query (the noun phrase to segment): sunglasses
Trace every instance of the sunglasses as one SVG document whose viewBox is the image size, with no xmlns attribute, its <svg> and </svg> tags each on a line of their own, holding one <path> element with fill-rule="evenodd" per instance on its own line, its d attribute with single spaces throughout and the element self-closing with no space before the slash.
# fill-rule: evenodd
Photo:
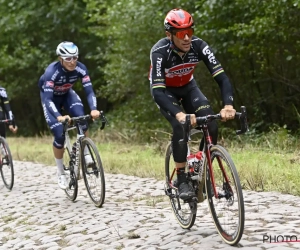
<svg viewBox="0 0 300 250">
<path fill-rule="evenodd" d="M 192 28 L 187 28 L 189 29 L 180 30 L 176 31 L 176 30 L 172 32 L 174 36 L 175 34 L 175 36 L 180 39 L 184 39 L 187 34 L 189 38 L 190 37 L 193 35 L 194 31 L 194 29 Z"/>
<path fill-rule="evenodd" d="M 78 56 L 73 56 L 71 57 L 61 57 L 63 60 L 67 62 L 76 61 L 78 60 Z"/>
</svg>

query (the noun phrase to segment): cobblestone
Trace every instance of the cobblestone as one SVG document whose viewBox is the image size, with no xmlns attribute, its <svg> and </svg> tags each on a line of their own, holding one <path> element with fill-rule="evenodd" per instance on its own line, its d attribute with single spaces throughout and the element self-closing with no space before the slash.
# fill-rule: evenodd
<svg viewBox="0 0 300 250">
<path fill-rule="evenodd" d="M 199 204 L 195 225 L 189 230 L 182 229 L 175 218 L 163 189 L 165 183 L 151 178 L 141 178 L 119 174 L 106 174 L 106 198 L 102 208 L 95 207 L 87 194 L 83 181 L 79 180 L 79 192 L 76 202 L 68 201 L 64 191 L 60 190 L 56 182 L 56 167 L 26 162 L 14 161 L 15 183 L 12 191 L 8 191 L 0 179 L 0 199 L 1 203 L 0 218 L 0 250 L 12 249 L 45 250 L 122 250 L 141 249 L 150 250 L 175 249 L 237 249 L 222 241 L 216 230 L 206 202 Z M 238 246 L 244 250 L 269 249 L 300 249 L 300 242 L 273 244 L 269 242 L 263 242 L 263 235 L 266 234 L 272 237 L 279 235 L 296 235 L 300 241 L 300 197 L 272 192 L 252 192 L 244 190 L 246 217 L 244 234 Z"/>
</svg>

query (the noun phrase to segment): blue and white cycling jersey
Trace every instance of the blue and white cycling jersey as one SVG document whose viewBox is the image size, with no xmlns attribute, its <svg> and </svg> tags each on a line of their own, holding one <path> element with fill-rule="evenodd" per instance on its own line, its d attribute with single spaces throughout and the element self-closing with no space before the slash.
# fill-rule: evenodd
<svg viewBox="0 0 300 250">
<path fill-rule="evenodd" d="M 93 90 L 92 85 L 86 66 L 80 62 L 77 63 L 75 70 L 71 71 L 65 70 L 59 61 L 50 64 L 46 69 L 44 73 L 40 78 L 38 84 L 39 87 L 42 93 L 42 101 L 45 105 L 47 109 L 53 116 L 57 117 L 61 115 L 55 107 L 54 102 L 54 97 L 63 96 L 67 94 L 72 88 L 75 82 L 80 78 L 85 91 L 90 110 L 97 110 L 97 103 L 95 94 Z"/>
</svg>

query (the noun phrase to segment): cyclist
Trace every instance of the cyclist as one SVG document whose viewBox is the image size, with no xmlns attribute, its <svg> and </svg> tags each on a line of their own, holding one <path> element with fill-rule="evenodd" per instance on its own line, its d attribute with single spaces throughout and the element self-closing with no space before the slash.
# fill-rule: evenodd
<svg viewBox="0 0 300 250">
<path fill-rule="evenodd" d="M 15 124 L 14 118 L 9 102 L 8 96 L 5 88 L 1 87 L 0 88 L 0 97 L 1 101 L 0 106 L 0 120 L 2 120 L 9 119 L 13 121 L 9 124 L 9 129 L 14 133 L 16 133 L 18 129 L 18 128 Z M 6 138 L 6 127 L 5 123 L 0 123 L 0 136 Z M 2 145 L 0 151 L 1 149 L 0 161 L 2 161 L 2 157 L 6 155 L 5 151 Z"/>
<path fill-rule="evenodd" d="M 169 122 L 173 129 L 172 143 L 173 149 L 173 156 L 175 163 L 177 178 L 176 186 L 178 187 L 179 197 L 184 200 L 194 197 L 196 193 L 187 185 L 185 170 L 187 151 L 187 144 L 180 146 L 178 142 L 182 138 L 183 132 L 182 125 L 186 120 L 186 115 L 180 107 L 181 104 L 186 113 L 190 114 L 191 126 L 196 126 L 196 116 L 203 116 L 213 114 L 213 111 L 208 100 L 198 87 L 193 75 L 194 69 L 199 62 L 203 61 L 220 88 L 224 107 L 220 112 L 223 121 L 234 118 L 236 110 L 233 107 L 233 92 L 231 84 L 220 63 L 216 58 L 212 50 L 206 42 L 194 35 L 194 22 L 192 16 L 184 10 L 180 9 L 173 9 L 167 13 L 164 21 L 164 25 L 166 33 L 166 37 L 159 40 L 152 48 L 150 54 L 151 65 L 149 75 L 151 94 L 162 114 Z M 208 128 L 211 135 L 213 143 L 217 144 L 218 129 L 216 121 L 210 123 Z M 202 141 L 198 148 L 202 149 L 203 143 Z"/>
<path fill-rule="evenodd" d="M 65 41 L 60 43 L 57 47 L 56 51 L 59 61 L 53 62 L 47 67 L 44 73 L 40 78 L 38 84 L 40 92 L 41 101 L 46 121 L 50 129 L 54 136 L 53 147 L 53 152 L 57 166 L 58 184 L 61 189 L 66 189 L 68 184 L 63 165 L 64 143 L 65 139 L 62 135 L 63 131 L 63 126 L 61 122 L 65 121 L 66 118 L 70 119 L 69 115 L 61 115 L 62 108 L 66 111 L 73 117 L 81 116 L 84 115 L 84 108 L 81 99 L 72 88 L 75 82 L 80 78 L 86 94 L 89 107 L 91 111 L 90 113 L 93 119 L 99 117 L 100 113 L 97 109 L 97 104 L 96 97 L 93 90 L 92 85 L 86 66 L 78 60 L 79 51 L 77 46 L 72 42 Z M 92 163 L 92 159 L 86 147 L 85 149 L 85 160 L 88 166 Z M 88 124 L 85 120 L 81 125 L 84 132 L 86 133 L 88 128 Z"/>
<path fill-rule="evenodd" d="M 14 122 L 14 118 L 9 102 L 8 96 L 5 88 L 1 87 L 0 88 L 0 97 L 1 101 L 0 108 L 0 120 L 9 119 L 13 121 L 12 124 L 9 125 L 9 129 L 14 133 L 16 133 L 18 129 Z M 4 123 L 0 123 L 0 136 L 6 138 L 6 128 Z"/>
</svg>

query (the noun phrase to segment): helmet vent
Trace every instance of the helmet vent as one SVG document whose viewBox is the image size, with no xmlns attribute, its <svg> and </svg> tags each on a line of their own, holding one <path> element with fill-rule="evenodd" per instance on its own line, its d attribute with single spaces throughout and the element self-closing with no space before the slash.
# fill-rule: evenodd
<svg viewBox="0 0 300 250">
<path fill-rule="evenodd" d="M 172 19 L 172 23 L 176 25 L 176 26 L 180 26 L 181 25 L 177 22 L 173 20 Z"/>
</svg>

